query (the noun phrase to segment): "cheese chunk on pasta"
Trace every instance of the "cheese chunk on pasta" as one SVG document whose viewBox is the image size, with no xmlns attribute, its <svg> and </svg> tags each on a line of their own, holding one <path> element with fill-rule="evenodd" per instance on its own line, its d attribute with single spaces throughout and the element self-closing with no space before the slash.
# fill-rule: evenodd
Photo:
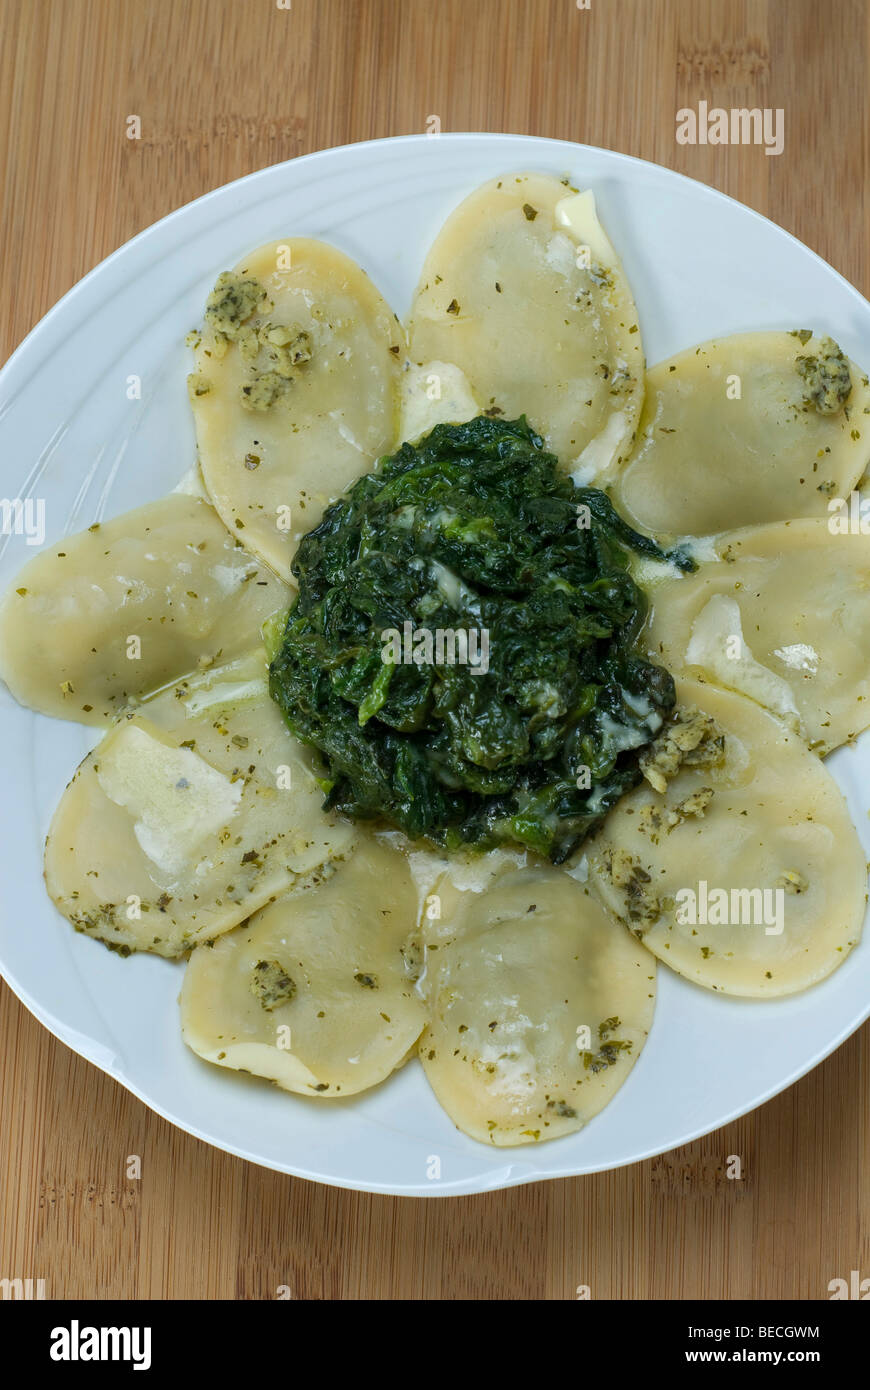
<svg viewBox="0 0 870 1390">
<path fill-rule="evenodd" d="M 264 654 L 259 652 L 200 677 L 184 680 L 117 722 L 80 766 L 61 798 L 47 837 L 44 874 L 51 898 L 76 928 L 124 952 L 145 951 L 172 958 L 231 929 L 263 905 L 301 883 L 320 866 L 350 852 L 357 838 L 352 825 L 320 810 L 323 795 L 308 751 L 294 740 L 268 693 Z"/>
</svg>

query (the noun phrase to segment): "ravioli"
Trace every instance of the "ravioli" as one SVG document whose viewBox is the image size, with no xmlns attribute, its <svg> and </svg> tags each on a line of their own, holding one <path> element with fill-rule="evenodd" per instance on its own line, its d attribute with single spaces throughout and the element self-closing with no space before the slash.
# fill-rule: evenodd
<svg viewBox="0 0 870 1390">
<path fill-rule="evenodd" d="M 368 836 L 358 853 L 326 875 L 319 884 L 278 900 L 211 947 L 194 951 L 185 974 L 181 998 L 182 1036 L 189 1047 L 207 1061 L 271 1079 L 286 1090 L 327 1098 L 344 1097 L 377 1085 L 406 1060 L 425 1023 L 425 1011 L 405 948 L 417 924 L 417 893 L 405 856 Z"/>
<path fill-rule="evenodd" d="M 700 672 L 718 684 L 741 691 L 789 720 L 789 704 L 810 747 L 823 755 L 870 725 L 870 675 L 865 654 L 870 650 L 870 536 L 848 531 L 832 534 L 829 523 L 820 517 L 746 528 L 718 537 L 713 554 L 720 558 L 701 562 L 696 574 L 662 581 L 651 592 L 652 610 L 644 638 L 651 654 L 673 671 Z M 843 516 L 831 517 L 831 526 L 844 525 Z M 759 669 L 751 671 L 747 652 Z"/>
<path fill-rule="evenodd" d="M 760 998 L 793 994 L 818 982 L 838 967 L 862 934 L 867 878 L 863 851 L 843 798 L 828 770 L 780 720 L 743 696 L 691 681 L 677 681 L 678 715 L 648 755 L 646 782 L 623 798 L 589 847 L 590 880 L 606 905 L 663 962 L 697 984 L 731 995 Z"/>
<path fill-rule="evenodd" d="M 870 385 L 865 371 L 841 355 L 832 340 L 806 333 L 755 332 L 712 340 L 662 362 L 647 373 L 645 403 L 636 448 L 613 484 L 613 500 L 619 511 L 635 526 L 663 536 L 706 535 L 751 524 L 824 514 L 829 497 L 846 498 L 870 462 Z"/>
<path fill-rule="evenodd" d="M 565 873 L 545 866 L 511 870 L 497 877 L 484 891 L 456 891 L 447 881 L 439 889 L 441 916 L 428 924 L 425 985 L 431 1016 L 419 1046 L 423 1068 L 436 1096 L 455 1124 L 472 1138 L 501 1147 L 552 1139 L 578 1130 L 607 1104 L 628 1076 L 647 1038 L 655 1004 L 655 964 L 631 934 L 612 922 L 593 897 Z"/>
<path fill-rule="evenodd" d="M 411 361 L 419 365 L 453 363 L 464 373 L 474 397 L 486 411 L 514 418 L 523 414 L 581 483 L 603 475 L 629 454 L 643 399 L 644 358 L 636 308 L 621 264 L 598 219 L 592 192 L 578 193 L 551 176 L 524 173 L 490 181 L 468 197 L 449 217 L 428 254 L 412 308 L 409 331 Z"/>
<path fill-rule="evenodd" d="M 265 618 L 288 604 L 288 589 L 268 567 L 257 561 L 229 534 L 212 507 L 193 495 L 173 494 L 56 543 L 29 560 L 0 601 L 0 674 L 17 701 L 44 714 L 93 725 L 104 725 L 125 706 L 180 676 L 249 651 Z"/>
<path fill-rule="evenodd" d="M 202 333 L 195 335 L 196 371 L 188 380 L 203 479 L 212 501 L 231 532 L 291 583 L 290 562 L 300 536 L 318 524 L 326 505 L 366 471 L 393 442 L 396 422 L 398 373 L 405 354 L 404 330 L 368 277 L 351 259 L 332 247 L 311 239 L 289 238 L 252 251 L 234 271 L 223 273 L 209 299 Z"/>
<path fill-rule="evenodd" d="M 349 853 L 357 837 L 353 826 L 320 810 L 323 797 L 307 751 L 293 739 L 268 694 L 264 655 L 260 651 L 200 677 L 184 680 L 118 721 L 81 765 L 66 789 L 53 818 L 46 843 L 45 876 L 50 897 L 76 928 L 124 952 L 145 951 L 172 958 L 231 929 L 267 902 L 300 883 L 323 863 Z"/>
</svg>

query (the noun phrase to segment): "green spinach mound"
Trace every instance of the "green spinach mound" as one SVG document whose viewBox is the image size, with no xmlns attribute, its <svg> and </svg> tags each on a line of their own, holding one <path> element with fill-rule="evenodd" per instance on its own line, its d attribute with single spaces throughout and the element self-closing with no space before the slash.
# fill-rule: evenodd
<svg viewBox="0 0 870 1390">
<path fill-rule="evenodd" d="M 321 523 L 303 538 L 292 567 L 300 588 L 270 666 L 270 690 L 296 737 L 320 751 L 325 767 L 326 806 L 353 818 L 378 819 L 447 848 L 515 842 L 559 863 L 566 859 L 623 793 L 639 781 L 638 752 L 655 737 L 675 699 L 672 677 L 635 650 L 646 610 L 645 597 L 628 572 L 629 551 L 694 567 L 679 551 L 670 556 L 623 522 L 601 490 L 576 486 L 522 418 L 511 422 L 482 417 L 458 426 L 439 425 L 416 446 L 405 443 L 327 510 Z M 468 632 L 477 664 L 448 664 L 453 632 Z M 441 665 L 433 661 L 439 629 L 445 636 Z"/>
</svg>

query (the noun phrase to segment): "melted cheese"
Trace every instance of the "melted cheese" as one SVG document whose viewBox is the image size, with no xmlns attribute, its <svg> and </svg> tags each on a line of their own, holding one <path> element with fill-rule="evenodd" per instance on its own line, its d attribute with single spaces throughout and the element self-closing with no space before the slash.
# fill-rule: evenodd
<svg viewBox="0 0 870 1390">
<path fill-rule="evenodd" d="M 472 393 L 464 373 L 452 363 L 433 361 L 416 366 L 410 363 L 402 378 L 399 438 L 403 441 L 416 443 L 440 423 L 461 423 L 475 418 L 480 412 L 480 407 Z"/>
<path fill-rule="evenodd" d="M 121 723 L 114 738 L 104 746 L 94 771 L 98 784 L 109 800 L 129 813 L 133 823 L 134 835 L 145 855 L 160 870 L 176 877 L 188 863 L 199 861 L 204 844 L 231 823 L 241 800 L 243 785 L 213 767 L 190 748 L 176 747 L 150 732 L 146 724 Z"/>
<path fill-rule="evenodd" d="M 685 663 L 689 668 L 698 667 L 716 683 L 743 693 L 780 716 L 797 732 L 802 732 L 794 697 L 787 681 L 756 660 L 743 634 L 741 613 L 736 599 L 717 593 L 709 600 L 692 625 L 691 637 L 685 651 Z"/>
</svg>

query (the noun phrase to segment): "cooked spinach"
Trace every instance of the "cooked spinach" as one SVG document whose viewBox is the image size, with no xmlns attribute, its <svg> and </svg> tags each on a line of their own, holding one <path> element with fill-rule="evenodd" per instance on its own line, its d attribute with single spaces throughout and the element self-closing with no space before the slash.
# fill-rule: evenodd
<svg viewBox="0 0 870 1390">
<path fill-rule="evenodd" d="M 629 551 L 694 568 L 682 551 L 669 555 L 619 517 L 603 491 L 576 486 L 526 423 L 481 417 L 459 426 L 439 425 L 416 446 L 405 443 L 327 510 L 321 523 L 303 538 L 292 566 L 299 592 L 270 664 L 270 690 L 296 737 L 320 751 L 325 767 L 326 806 L 354 818 L 377 818 L 446 848 L 516 842 L 561 863 L 638 779 L 638 751 L 656 735 L 675 699 L 671 676 L 641 656 L 635 646 L 646 613 L 645 597 L 628 572 Z M 455 633 L 467 634 L 471 657 L 464 661 Z"/>
</svg>

